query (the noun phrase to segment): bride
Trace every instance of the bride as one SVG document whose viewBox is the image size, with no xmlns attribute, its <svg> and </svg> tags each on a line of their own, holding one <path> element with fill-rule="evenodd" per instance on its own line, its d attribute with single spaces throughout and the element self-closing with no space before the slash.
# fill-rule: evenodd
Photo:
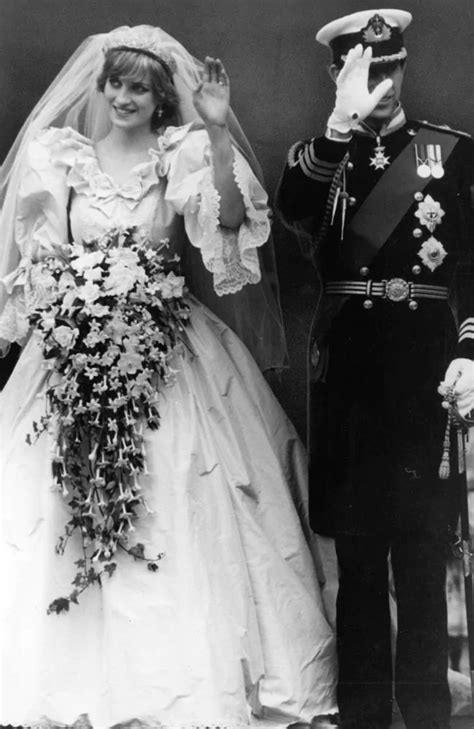
<svg viewBox="0 0 474 729">
<path fill-rule="evenodd" d="M 78 726 L 211 727 L 280 726 L 335 712 L 334 635 L 326 620 L 319 586 L 296 507 L 304 498 L 305 462 L 298 437 L 266 384 L 249 350 L 264 368 L 281 365 L 284 346 L 272 280 L 273 266 L 267 201 L 249 145 L 229 107 L 229 82 L 221 61 L 208 58 L 202 66 L 162 29 L 142 25 L 93 36 L 83 43 L 32 112 L 4 164 L 1 251 L 3 310 L 0 320 L 0 338 L 25 345 L 1 399 L 2 449 L 2 563 L 4 591 L 2 602 L 2 695 L 0 723 L 27 726 Z M 58 481 L 58 462 L 67 470 L 72 457 L 64 433 L 91 417 L 86 408 L 73 410 L 63 424 L 50 413 L 47 428 L 37 430 L 55 393 L 71 383 L 55 369 L 54 356 L 45 360 L 45 330 L 59 338 L 55 324 L 44 325 L 55 295 L 53 273 L 65 270 L 96 241 L 131 230 L 151 257 L 158 250 L 171 267 L 179 255 L 182 267 L 170 273 L 180 295 L 183 271 L 187 284 L 182 305 L 188 317 L 167 365 L 173 377 L 150 402 L 159 409 L 159 427 L 143 428 L 131 418 L 146 455 L 133 480 L 138 507 L 128 519 L 128 541 L 112 540 L 108 576 L 77 524 L 78 493 L 104 494 L 106 479 L 83 480 L 73 500 L 68 495 L 77 473 Z M 82 457 L 93 465 L 92 443 L 125 427 L 118 415 L 100 432 L 83 430 Z M 110 538 L 102 509 L 109 506 L 92 498 L 90 512 Z M 118 462 L 102 462 L 103 474 L 122 474 Z M 102 273 L 89 269 L 90 292 Z M 103 382 L 113 384 L 112 365 Z M 115 509 L 115 490 L 106 497 Z M 94 249 L 100 261 L 105 249 Z M 86 563 L 93 572 L 80 573 Z"/>
</svg>

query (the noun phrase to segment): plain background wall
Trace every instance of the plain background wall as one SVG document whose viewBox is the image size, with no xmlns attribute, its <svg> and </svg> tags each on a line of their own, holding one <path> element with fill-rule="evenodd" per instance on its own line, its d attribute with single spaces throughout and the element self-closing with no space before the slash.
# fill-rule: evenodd
<svg viewBox="0 0 474 729">
<path fill-rule="evenodd" d="M 232 104 L 263 166 L 268 190 L 272 197 L 289 146 L 292 142 L 321 132 L 331 108 L 334 91 L 326 71 L 328 55 L 325 49 L 314 42 L 314 34 L 320 26 L 336 17 L 363 9 L 380 7 L 372 0 L 361 2 L 350 0 L 0 0 L 0 154 L 3 159 L 25 117 L 72 52 L 87 35 L 108 30 L 120 25 L 146 23 L 161 26 L 183 43 L 190 52 L 201 59 L 207 54 L 221 57 L 231 78 Z M 413 12 L 414 20 L 406 35 L 409 58 L 403 97 L 408 115 L 474 132 L 473 70 L 474 66 L 474 0 L 401 0 L 393 5 Z M 301 258 L 294 239 L 276 222 L 274 230 L 292 368 L 271 384 L 302 435 L 305 429 L 305 343 L 315 295 L 312 272 Z"/>
</svg>

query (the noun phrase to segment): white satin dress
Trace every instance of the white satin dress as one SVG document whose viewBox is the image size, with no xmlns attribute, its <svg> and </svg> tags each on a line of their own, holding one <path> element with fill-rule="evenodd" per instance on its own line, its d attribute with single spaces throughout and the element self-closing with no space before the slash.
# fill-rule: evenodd
<svg viewBox="0 0 474 729">
<path fill-rule="evenodd" d="M 293 498 L 305 489 L 306 467 L 303 447 L 244 344 L 211 312 L 194 299 L 187 334 L 189 347 L 177 357 L 177 382 L 161 392 L 161 428 L 146 433 L 148 475 L 140 477 L 144 495 L 153 512 L 140 514 L 135 535 L 149 553 L 166 553 L 155 574 L 125 554 L 117 555 L 118 567 L 113 577 L 84 592 L 68 613 L 46 615 L 49 601 L 68 592 L 81 551 L 73 537 L 62 557 L 54 549 L 68 517 L 62 494 L 52 490 L 50 458 L 52 443 L 45 433 L 31 446 L 24 439 L 44 410 L 45 373 L 37 335 L 32 334 L 1 397 L 2 579 L 2 695 L 0 724 L 54 726 L 77 724 L 102 729 L 116 725 L 174 728 L 281 726 L 335 711 L 335 639 L 324 612 L 320 588 Z M 70 224 L 75 240 L 95 236 L 112 227 L 135 225 L 156 242 L 169 238 L 171 249 L 180 248 L 184 222 L 188 244 L 200 249 L 205 266 L 214 272 L 215 289 L 231 290 L 259 279 L 257 248 L 269 234 L 265 193 L 242 157 L 235 151 L 234 173 L 245 200 L 247 216 L 238 233 L 223 232 L 218 225 L 219 198 L 214 187 L 206 131 L 188 126 L 169 129 L 147 163 L 136 166 L 125 184 L 118 185 L 100 169 L 92 142 L 69 129 L 48 129 L 31 146 L 29 161 L 19 190 L 17 240 L 23 256 L 19 268 L 5 281 L 12 295 L 0 330 L 25 327 L 27 310 L 41 294 L 41 276 L 36 262 L 47 254 L 67 250 L 66 207 L 70 196 Z"/>
</svg>

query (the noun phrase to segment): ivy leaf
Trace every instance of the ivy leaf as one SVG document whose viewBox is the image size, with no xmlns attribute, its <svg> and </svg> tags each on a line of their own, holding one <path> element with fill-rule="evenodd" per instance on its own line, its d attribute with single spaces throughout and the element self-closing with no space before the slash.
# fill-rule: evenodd
<svg viewBox="0 0 474 729">
<path fill-rule="evenodd" d="M 81 573 L 77 573 L 73 581 L 72 582 L 73 585 L 77 587 L 81 587 L 83 585 L 84 581 L 84 577 Z"/>
<path fill-rule="evenodd" d="M 135 557 L 135 559 L 143 559 L 145 558 L 144 549 L 144 545 L 141 543 L 137 543 L 136 545 L 128 550 L 131 555 Z"/>
<path fill-rule="evenodd" d="M 154 562 L 149 562 L 147 565 L 148 570 L 152 571 L 150 572 L 155 572 L 159 569 L 157 564 Z"/>
<path fill-rule="evenodd" d="M 59 615 L 60 613 L 69 611 L 69 599 L 65 598 L 58 598 L 53 600 L 49 606 L 47 611 L 49 615 L 49 613 L 54 612 Z"/>
<path fill-rule="evenodd" d="M 93 584 L 96 581 L 100 581 L 100 578 L 96 571 L 91 567 L 88 572 L 87 575 L 87 579 L 89 583 L 89 584 Z"/>
<path fill-rule="evenodd" d="M 116 565 L 115 561 L 104 566 L 104 572 L 106 572 L 109 576 L 111 578 L 114 572 L 117 567 L 117 563 Z"/>
</svg>

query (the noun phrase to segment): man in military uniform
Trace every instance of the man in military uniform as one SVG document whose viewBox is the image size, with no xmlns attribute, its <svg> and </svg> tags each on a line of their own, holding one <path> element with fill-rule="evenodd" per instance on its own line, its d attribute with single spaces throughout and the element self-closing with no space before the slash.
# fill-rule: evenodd
<svg viewBox="0 0 474 729">
<path fill-rule="evenodd" d="M 408 121 L 400 102 L 406 54 L 403 32 L 411 21 L 410 13 L 394 10 L 355 12 L 320 29 L 316 39 L 333 50 L 330 72 L 336 84 L 335 106 L 323 135 L 292 146 L 277 195 L 277 207 L 285 223 L 303 237 L 319 275 L 322 293 L 310 337 L 310 514 L 314 531 L 334 537 L 340 572 L 337 614 L 339 675 L 338 698 L 343 729 L 386 729 L 392 722 L 392 667 L 387 562 L 390 554 L 397 596 L 398 628 L 395 665 L 395 695 L 408 729 L 444 729 L 449 726 L 450 700 L 447 678 L 447 643 L 445 581 L 449 532 L 457 520 L 458 504 L 452 438 L 438 391 L 451 391 L 463 413 L 472 409 L 474 374 L 474 295 L 472 217 L 470 191 L 473 181 L 473 142 L 467 135 L 419 121 Z"/>
</svg>

